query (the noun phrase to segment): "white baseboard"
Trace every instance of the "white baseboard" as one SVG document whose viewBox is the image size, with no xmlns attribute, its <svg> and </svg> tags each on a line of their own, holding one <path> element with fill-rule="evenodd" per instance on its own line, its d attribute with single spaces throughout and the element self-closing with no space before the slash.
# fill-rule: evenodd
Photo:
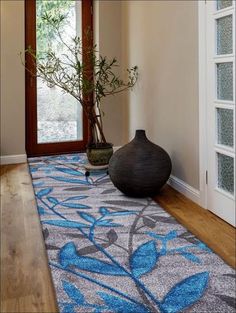
<svg viewBox="0 0 236 313">
<path fill-rule="evenodd" d="M 167 183 L 172 187 L 188 198 L 192 200 L 194 202 L 200 205 L 200 191 L 189 185 L 185 182 L 178 178 L 172 175 L 171 175 Z"/>
<path fill-rule="evenodd" d="M 113 148 L 114 152 L 115 152 L 123 146 L 114 146 Z"/>
<path fill-rule="evenodd" d="M 185 182 L 178 178 L 172 175 L 171 175 L 167 183 L 172 187 L 188 198 L 192 200 L 194 202 L 198 204 L 200 204 L 200 191 L 189 185 Z M 26 154 L 22 154 L 18 155 L 10 155 L 0 156 L 0 163 L 1 165 L 12 164 L 25 163 L 27 162 L 27 158 Z M 115 151 L 120 148 L 119 146 L 114 148 Z"/>
<path fill-rule="evenodd" d="M 1 165 L 12 164 L 24 163 L 27 162 L 27 158 L 26 154 L 22 154 L 18 155 L 6 155 L 0 156 L 0 163 Z"/>
</svg>

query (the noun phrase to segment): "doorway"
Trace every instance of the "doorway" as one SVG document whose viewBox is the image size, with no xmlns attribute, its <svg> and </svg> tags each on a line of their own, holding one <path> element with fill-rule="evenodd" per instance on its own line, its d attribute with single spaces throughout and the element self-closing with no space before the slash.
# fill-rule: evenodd
<svg viewBox="0 0 236 313">
<path fill-rule="evenodd" d="M 33 76 L 26 71 L 26 150 L 28 156 L 34 156 L 76 152 L 85 150 L 88 139 L 88 126 L 87 119 L 78 101 L 70 95 L 64 92 L 58 87 L 49 85 L 40 79 Z M 92 4 L 92 0 L 27 0 L 25 3 L 25 45 L 27 50 L 29 46 L 36 51 L 38 57 L 43 56 L 44 52 L 50 49 L 57 52 L 58 58 L 70 57 L 67 47 L 71 45 L 72 39 L 76 36 L 82 38 L 82 49 L 86 49 L 87 45 L 92 45 L 92 35 L 87 36 L 88 29 L 92 32 L 93 27 Z M 65 17 L 60 28 L 60 33 L 54 32 L 45 20 L 45 14 L 56 17 L 60 15 Z M 30 58 L 26 55 L 26 62 L 32 66 Z"/>
<path fill-rule="evenodd" d="M 206 207 L 211 211 L 235 227 L 235 128 L 235 1 L 229 0 L 210 1 L 205 2 L 205 24 L 206 36 L 205 40 L 206 70 L 206 117 L 205 121 L 206 137 L 206 188 L 207 194 Z"/>
</svg>

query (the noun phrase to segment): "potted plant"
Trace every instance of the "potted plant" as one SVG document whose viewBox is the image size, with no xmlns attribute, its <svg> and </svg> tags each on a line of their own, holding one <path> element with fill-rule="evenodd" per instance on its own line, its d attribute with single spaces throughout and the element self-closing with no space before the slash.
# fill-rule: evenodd
<svg viewBox="0 0 236 313">
<path fill-rule="evenodd" d="M 34 65 L 33 71 L 27 64 L 23 64 L 31 74 L 40 78 L 51 87 L 57 86 L 66 93 L 71 95 L 78 100 L 78 102 L 82 107 L 88 119 L 89 125 L 89 140 L 87 146 L 87 155 L 89 160 L 92 165 L 101 165 L 108 164 L 110 158 L 113 152 L 112 144 L 107 142 L 103 129 L 103 125 L 102 121 L 103 115 L 101 105 L 103 98 L 122 92 L 134 86 L 138 78 L 137 65 L 127 70 L 127 76 L 126 80 L 121 79 L 116 73 L 116 69 L 118 64 L 115 58 L 111 60 L 98 54 L 95 44 L 87 45 L 86 49 L 82 48 L 82 41 L 80 37 L 76 36 L 72 38 L 70 45 L 65 41 L 60 33 L 60 25 L 64 22 L 65 16 L 60 14 L 56 17 L 46 13 L 43 17 L 45 23 L 47 23 L 55 33 L 67 52 L 62 55 L 57 55 L 57 51 L 55 51 L 51 48 L 46 51 L 38 53 L 30 47 L 25 51 L 30 57 Z M 86 36 L 89 37 L 91 33 L 88 31 Z"/>
</svg>

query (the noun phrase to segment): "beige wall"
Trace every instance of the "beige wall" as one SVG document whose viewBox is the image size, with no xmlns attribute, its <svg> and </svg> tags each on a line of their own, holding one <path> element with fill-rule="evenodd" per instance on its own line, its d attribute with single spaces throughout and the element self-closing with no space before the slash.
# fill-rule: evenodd
<svg viewBox="0 0 236 313">
<path fill-rule="evenodd" d="M 20 62 L 18 54 L 20 51 L 24 51 L 24 0 L 1 0 L 1 96 L 1 155 L 8 155 L 21 154 L 25 153 L 25 124 L 24 69 Z M 121 3 L 118 1 L 95 1 L 96 30 L 97 40 L 101 54 L 105 55 L 111 58 L 116 57 L 121 61 Z M 123 107 L 120 95 L 107 99 L 104 103 L 105 118 L 104 124 L 105 132 L 107 135 L 107 140 L 111 141 L 114 145 L 121 145 L 124 129 L 122 115 Z"/>
<path fill-rule="evenodd" d="M 1 0 L 1 82 L 1 155 L 25 154 L 25 119 L 24 74 L 24 69 L 20 62 L 19 53 L 20 51 L 24 51 L 24 1 L 19 1 Z"/>
<path fill-rule="evenodd" d="M 105 118 L 105 130 L 108 140 L 117 145 L 123 144 L 133 137 L 136 128 L 145 128 L 150 139 L 165 148 L 169 153 L 173 162 L 173 174 L 195 188 L 199 188 L 198 131 L 198 60 L 197 1 L 148 1 L 132 0 L 130 1 L 95 1 L 95 18 L 96 38 L 99 45 L 100 53 L 109 57 L 117 57 L 121 62 L 122 67 L 139 65 L 140 77 L 135 90 L 125 95 L 108 98 L 104 104 Z M 24 70 L 19 61 L 18 52 L 24 50 L 24 1 L 3 0 L 1 4 L 1 155 L 22 154 L 25 150 L 25 133 L 24 80 Z"/>
<path fill-rule="evenodd" d="M 114 57 L 118 59 L 120 66 L 122 61 L 121 56 L 121 1 L 102 0 L 104 1 L 95 1 L 95 40 L 98 45 L 99 52 L 102 56 L 106 56 L 110 59 L 114 58 Z M 104 120 L 104 129 L 107 140 L 117 146 L 124 144 L 123 136 L 124 138 L 124 126 L 123 113 L 124 109 L 121 95 L 107 97 L 104 101 L 102 106 L 105 113 Z M 117 71 L 117 74 L 120 75 L 120 67 Z"/>
<path fill-rule="evenodd" d="M 165 148 L 171 156 L 173 164 L 173 175 L 195 188 L 199 189 L 199 161 L 198 156 L 199 152 L 198 119 L 198 44 L 197 1 L 133 1 L 122 1 L 122 31 L 123 61 L 128 65 L 138 65 L 140 73 L 139 81 L 134 91 L 126 99 L 127 103 L 125 115 L 127 127 L 127 134 L 132 138 L 136 128 L 146 129 L 148 137 L 154 142 Z"/>
</svg>

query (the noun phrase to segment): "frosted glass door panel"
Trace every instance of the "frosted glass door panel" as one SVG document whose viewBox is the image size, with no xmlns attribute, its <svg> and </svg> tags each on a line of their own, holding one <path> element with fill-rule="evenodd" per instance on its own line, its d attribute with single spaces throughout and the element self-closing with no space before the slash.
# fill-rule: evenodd
<svg viewBox="0 0 236 313">
<path fill-rule="evenodd" d="M 208 209 L 232 225 L 236 227 L 235 192 L 235 89 L 235 44 L 234 40 L 235 36 L 235 1 L 224 1 L 207 0 L 203 2 L 200 0 L 201 5 L 200 16 L 202 20 L 206 20 L 205 31 L 206 29 L 206 38 L 204 38 L 204 31 L 202 32 L 203 36 L 202 41 L 206 40 L 205 52 L 206 56 L 207 70 L 203 65 L 202 73 L 202 77 L 206 75 L 207 79 L 202 89 L 206 90 L 206 104 L 203 110 L 206 110 L 206 124 L 207 132 L 206 141 L 204 146 L 207 150 L 206 181 L 206 201 Z"/>
<path fill-rule="evenodd" d="M 232 62 L 228 62 L 226 63 L 218 63 L 217 66 L 217 98 L 220 100 L 226 100 L 233 101 L 233 64 Z"/>
<path fill-rule="evenodd" d="M 223 154 L 218 153 L 217 155 L 218 163 L 218 187 L 223 190 L 233 195 L 234 193 L 234 158 L 231 157 Z"/>
<path fill-rule="evenodd" d="M 232 15 L 230 15 L 218 19 L 217 22 L 217 53 L 218 55 L 225 54 L 231 54 L 233 51 L 233 45 L 232 36 L 233 32 L 232 25 Z"/>
<path fill-rule="evenodd" d="M 217 0 L 217 10 L 219 10 L 232 6 L 232 0 Z"/>
<path fill-rule="evenodd" d="M 227 109 L 217 108 L 217 132 L 218 136 L 217 141 L 218 144 L 227 146 L 232 147 L 233 147 L 234 141 L 234 115 L 233 110 L 229 109 Z"/>
<path fill-rule="evenodd" d="M 37 124 L 38 128 L 37 133 L 37 139 L 38 143 L 47 143 L 71 141 L 78 141 L 83 139 L 82 108 L 76 99 L 70 95 L 65 93 L 57 86 L 50 86 L 38 78 L 37 81 Z M 70 53 L 66 47 L 61 43 L 60 36 L 61 36 L 66 45 L 70 46 L 72 42 L 72 38 L 81 33 L 81 1 L 53 0 L 36 0 L 37 20 L 36 18 L 37 26 L 37 54 L 42 57 L 49 48 L 56 52 L 57 57 L 68 63 L 67 57 L 71 57 Z M 56 16 L 62 15 L 66 16 L 59 34 L 47 25 L 44 19 L 45 13 Z"/>
</svg>

